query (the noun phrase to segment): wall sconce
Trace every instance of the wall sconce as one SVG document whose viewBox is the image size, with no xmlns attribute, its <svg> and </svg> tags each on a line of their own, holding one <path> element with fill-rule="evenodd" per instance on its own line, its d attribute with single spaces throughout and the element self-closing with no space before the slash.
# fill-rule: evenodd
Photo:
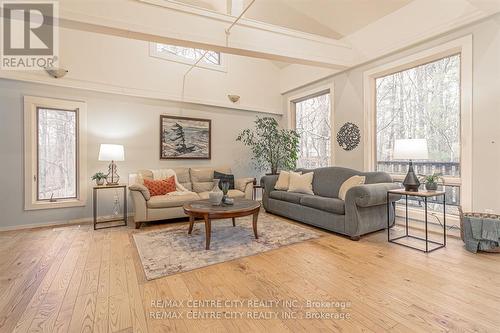
<svg viewBox="0 0 500 333">
<path fill-rule="evenodd" d="M 58 67 L 47 67 L 49 68 L 45 68 L 46 72 L 51 76 L 55 78 L 61 78 L 65 76 L 68 72 L 66 69 Z"/>
<path fill-rule="evenodd" d="M 232 94 L 228 95 L 229 100 L 234 103 L 238 102 L 240 98 L 240 96 L 238 95 L 230 95 Z"/>
</svg>

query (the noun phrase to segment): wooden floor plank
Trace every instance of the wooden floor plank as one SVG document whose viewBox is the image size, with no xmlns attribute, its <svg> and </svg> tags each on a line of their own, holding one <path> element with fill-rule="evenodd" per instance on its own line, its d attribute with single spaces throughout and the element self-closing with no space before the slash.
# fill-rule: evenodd
<svg viewBox="0 0 500 333">
<path fill-rule="evenodd" d="M 167 228 L 173 224 L 153 224 L 138 231 L 125 227 L 94 231 L 87 225 L 79 227 L 44 228 L 0 233 L 0 250 L 10 253 L 0 259 L 0 332 L 36 332 L 261 332 L 432 332 L 436 331 L 495 332 L 500 325 L 498 306 L 500 302 L 500 257 L 494 254 L 473 254 L 466 252 L 461 241 L 450 237 L 446 248 L 427 255 L 386 242 L 386 232 L 374 233 L 354 242 L 344 237 L 321 231 L 321 238 L 295 244 L 252 256 L 150 281 L 146 281 L 132 236 L 136 232 Z M 273 307 L 272 311 L 298 314 L 298 319 L 275 318 L 266 320 L 241 319 L 187 319 L 186 313 L 214 310 L 209 307 L 180 307 L 183 318 L 155 319 L 154 312 L 158 310 L 152 304 L 153 300 L 235 300 L 245 302 L 253 300 L 296 300 L 302 305 L 297 308 L 289 304 Z M 328 309 L 329 313 L 348 311 L 353 315 L 350 320 L 303 319 L 307 313 L 321 314 L 325 309 L 302 307 L 309 300 L 348 300 L 351 306 L 348 310 Z M 246 313 L 253 310 L 247 306 L 242 308 L 224 307 L 217 309 L 225 313 L 237 310 Z"/>
<path fill-rule="evenodd" d="M 130 305 L 129 298 L 127 294 L 120 294 L 116 295 L 113 295 L 108 298 L 109 309 L 108 313 L 109 319 L 108 318 L 109 326 L 109 332 L 118 332 L 132 328 L 132 323 L 130 309 Z"/>
<path fill-rule="evenodd" d="M 95 316 L 96 305 L 96 301 L 97 293 L 92 293 L 90 294 L 85 294 L 77 297 L 74 308 L 69 328 L 69 332 L 92 332 L 94 324 Z"/>
<path fill-rule="evenodd" d="M 51 275 L 56 273 L 59 266 L 70 247 L 72 238 L 72 230 L 58 231 L 58 236 L 54 239 L 49 251 L 45 253 L 35 265 L 26 271 L 26 273 L 19 278 L 17 283 L 11 287 L 8 293 L 3 295 L 0 301 L 0 329 L 9 332 L 14 330 L 20 320 L 24 320 L 25 325 L 29 327 L 28 324 L 31 318 L 31 311 L 28 317 L 23 318 L 23 315 L 31 304 L 37 304 L 31 307 L 33 310 L 41 301 L 45 296 L 46 291 L 50 288 Z M 45 279 L 48 273 L 50 278 Z"/>
</svg>

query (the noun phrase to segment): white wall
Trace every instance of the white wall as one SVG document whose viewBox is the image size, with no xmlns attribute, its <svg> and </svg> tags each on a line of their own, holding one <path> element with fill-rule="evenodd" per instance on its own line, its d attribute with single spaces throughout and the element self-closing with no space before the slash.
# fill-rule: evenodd
<svg viewBox="0 0 500 333">
<path fill-rule="evenodd" d="M 60 29 L 60 65 L 70 71 L 64 78 L 54 79 L 43 71 L 36 72 L 0 71 L 0 77 L 18 79 L 67 87 L 89 89 L 108 92 L 124 93 L 136 96 L 157 98 L 178 101 L 190 101 L 207 105 L 281 114 L 281 99 L 279 87 L 279 69 L 271 61 L 232 55 L 224 55 L 227 65 L 226 72 L 195 68 L 188 74 L 183 92 L 183 78 L 190 65 L 170 61 L 149 56 L 149 42 L 69 29 Z M 227 99 L 228 94 L 241 95 L 240 101 L 234 104 Z"/>
<path fill-rule="evenodd" d="M 163 168 L 177 166 L 218 166 L 227 165 L 231 166 L 236 176 L 257 176 L 250 163 L 250 154 L 241 143 L 235 142 L 235 138 L 242 129 L 251 127 L 258 113 L 229 109 L 188 105 L 179 103 L 101 93 L 0 79 L 0 183 L 3 189 L 0 193 L 0 229 L 15 226 L 32 225 L 92 217 L 90 188 L 87 206 L 78 208 L 56 209 L 33 211 L 23 211 L 23 95 L 30 95 L 87 101 L 88 117 L 87 154 L 88 184 L 92 185 L 89 177 L 98 170 L 106 171 L 108 163 L 97 161 L 99 143 L 116 143 L 123 144 L 125 148 L 126 160 L 118 163 L 119 173 L 126 183 L 128 174 L 142 168 Z M 159 120 L 160 114 L 178 115 L 212 119 L 212 159 L 192 161 L 159 161 Z M 109 205 L 103 204 L 106 209 L 103 213 L 109 212 Z M 103 197 L 103 201 L 109 201 L 110 197 Z"/>
<path fill-rule="evenodd" d="M 494 189 L 500 188 L 500 178 L 496 176 L 500 166 L 500 14 L 486 20 L 445 35 L 407 50 L 333 76 L 333 77 L 291 92 L 284 95 L 284 101 L 291 95 L 296 95 L 302 91 L 309 91 L 311 87 L 334 83 L 334 125 L 336 134 L 345 121 L 355 122 L 362 131 L 364 122 L 363 77 L 363 73 L 370 69 L 408 55 L 469 34 L 473 34 L 473 159 L 472 163 L 473 173 L 473 209 L 480 211 L 492 209 L 500 214 L 500 196 L 496 194 Z M 334 157 L 337 165 L 349 167 L 362 170 L 364 166 L 363 142 L 355 150 L 348 152 L 344 151 L 336 143 L 334 149 Z M 282 121 L 286 124 L 286 116 Z M 287 107 L 285 101 L 283 107 Z"/>
</svg>

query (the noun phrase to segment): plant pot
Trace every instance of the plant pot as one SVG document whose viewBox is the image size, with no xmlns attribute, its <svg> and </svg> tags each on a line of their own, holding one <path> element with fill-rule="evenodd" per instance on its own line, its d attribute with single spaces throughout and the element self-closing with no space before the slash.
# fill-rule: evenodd
<svg viewBox="0 0 500 333">
<path fill-rule="evenodd" d="M 426 184 L 425 182 L 425 186 L 426 190 L 431 191 L 436 191 L 438 187 L 438 183 L 436 182 L 431 183 L 427 182 Z"/>
<path fill-rule="evenodd" d="M 105 184 L 104 183 L 105 179 L 96 179 L 96 184 L 97 186 L 101 186 Z"/>
</svg>

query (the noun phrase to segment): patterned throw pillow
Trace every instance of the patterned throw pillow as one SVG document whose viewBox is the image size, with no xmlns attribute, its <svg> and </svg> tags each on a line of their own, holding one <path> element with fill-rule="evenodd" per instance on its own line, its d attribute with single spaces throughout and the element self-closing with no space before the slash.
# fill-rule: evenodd
<svg viewBox="0 0 500 333">
<path fill-rule="evenodd" d="M 219 184 L 219 188 L 222 189 L 222 183 L 224 182 L 228 182 L 229 184 L 229 189 L 235 189 L 235 186 L 234 175 L 230 174 L 226 174 L 215 171 L 214 172 L 214 179 L 220 179 Z"/>
<path fill-rule="evenodd" d="M 165 194 L 173 192 L 177 191 L 176 190 L 175 176 L 172 176 L 168 178 L 164 180 L 163 180 L 167 185 L 167 190 Z"/>
<path fill-rule="evenodd" d="M 144 185 L 149 191 L 151 196 L 165 195 L 165 194 L 176 191 L 175 179 L 174 176 L 168 177 L 170 178 L 159 180 L 150 180 L 145 178 L 144 181 Z"/>
</svg>

